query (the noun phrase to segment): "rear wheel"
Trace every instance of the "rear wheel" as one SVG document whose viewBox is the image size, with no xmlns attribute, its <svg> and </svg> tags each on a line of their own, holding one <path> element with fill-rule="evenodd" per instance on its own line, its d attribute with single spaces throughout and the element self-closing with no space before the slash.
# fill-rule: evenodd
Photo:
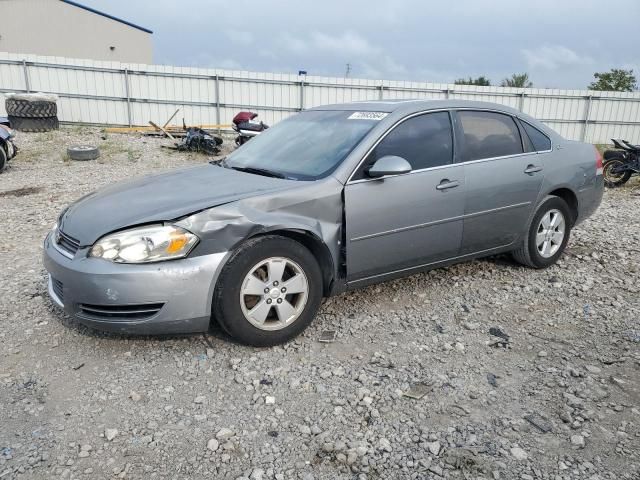
<svg viewBox="0 0 640 480">
<path fill-rule="evenodd" d="M 526 266 L 539 269 L 551 266 L 558 260 L 565 248 L 569 238 L 572 224 L 572 216 L 566 202 L 561 198 L 554 196 L 548 196 L 539 206 L 532 220 L 527 233 L 520 247 L 512 253 L 515 260 Z"/>
<path fill-rule="evenodd" d="M 255 346 L 270 346 L 286 342 L 301 333 L 313 320 L 322 300 L 322 277 L 319 265 L 309 250 L 294 240 L 277 236 L 265 236 L 249 240 L 237 250 L 227 263 L 221 273 L 215 290 L 212 308 L 215 318 L 230 335 L 242 343 Z"/>
<path fill-rule="evenodd" d="M 631 171 L 625 168 L 625 161 L 618 159 L 613 159 L 605 161 L 603 168 L 603 174 L 605 185 L 608 187 L 614 188 L 624 184 L 631 178 Z"/>
</svg>

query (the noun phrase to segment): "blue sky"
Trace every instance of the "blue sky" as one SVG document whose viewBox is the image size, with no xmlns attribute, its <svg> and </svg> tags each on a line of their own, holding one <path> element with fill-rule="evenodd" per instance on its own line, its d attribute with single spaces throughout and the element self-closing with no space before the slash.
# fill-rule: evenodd
<svg viewBox="0 0 640 480">
<path fill-rule="evenodd" d="M 449 82 L 461 77 L 485 75 L 495 84 L 512 73 L 527 71 L 537 87 L 584 89 L 593 79 L 593 72 L 615 68 L 632 68 L 640 79 L 640 51 L 637 34 L 640 23 L 640 0 L 581 1 L 565 0 L 527 2 L 498 0 L 458 0 L 446 2 L 411 0 L 378 1 L 374 0 L 267 0 L 192 0 L 185 2 L 170 0 L 79 0 L 84 4 L 141 25 L 154 31 L 154 62 L 164 64 L 292 73 L 302 69 L 316 75 L 344 76 L 347 62 L 351 65 L 351 77 Z"/>
</svg>

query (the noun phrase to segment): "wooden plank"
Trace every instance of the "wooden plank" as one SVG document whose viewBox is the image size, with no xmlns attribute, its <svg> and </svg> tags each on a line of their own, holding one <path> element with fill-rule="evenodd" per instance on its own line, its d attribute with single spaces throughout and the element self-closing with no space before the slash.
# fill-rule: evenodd
<svg viewBox="0 0 640 480">
<path fill-rule="evenodd" d="M 173 114 L 167 121 L 162 127 L 166 129 L 171 121 L 176 116 L 180 109 L 177 109 Z"/>
<path fill-rule="evenodd" d="M 105 133 L 134 133 L 138 132 L 142 133 L 147 132 L 160 132 L 160 129 L 150 126 L 134 126 L 132 127 L 108 127 L 104 129 Z M 205 130 L 226 129 L 230 129 L 232 125 L 228 124 L 214 124 L 212 125 L 206 124 L 202 125 L 191 125 L 193 126 L 201 128 Z M 170 127 L 165 129 L 172 133 L 184 132 L 184 130 L 180 127 Z"/>
<path fill-rule="evenodd" d="M 150 121 L 149 120 L 149 124 L 155 128 L 162 131 L 166 136 L 173 140 L 175 140 L 175 136 L 174 138 L 170 133 L 166 131 L 164 127 L 161 127 L 155 124 L 154 122 Z"/>
</svg>

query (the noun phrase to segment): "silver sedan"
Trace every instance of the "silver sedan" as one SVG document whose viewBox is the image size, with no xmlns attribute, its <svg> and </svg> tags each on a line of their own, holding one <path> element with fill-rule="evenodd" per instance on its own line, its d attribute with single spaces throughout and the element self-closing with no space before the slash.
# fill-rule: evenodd
<svg viewBox="0 0 640 480">
<path fill-rule="evenodd" d="M 212 319 L 240 342 L 258 346 L 276 345 L 298 335 L 313 319 L 324 296 L 454 263 L 509 251 L 518 262 L 535 269 L 553 265 L 564 251 L 572 228 L 597 210 L 603 193 L 602 160 L 594 146 L 564 139 L 546 126 L 519 111 L 495 104 L 460 101 L 382 101 L 319 107 L 302 112 L 275 125 L 220 162 L 167 172 L 108 187 L 78 200 L 62 212 L 53 231 L 45 238 L 44 262 L 49 274 L 49 292 L 54 302 L 81 323 L 101 330 L 145 334 L 207 331 Z"/>
</svg>

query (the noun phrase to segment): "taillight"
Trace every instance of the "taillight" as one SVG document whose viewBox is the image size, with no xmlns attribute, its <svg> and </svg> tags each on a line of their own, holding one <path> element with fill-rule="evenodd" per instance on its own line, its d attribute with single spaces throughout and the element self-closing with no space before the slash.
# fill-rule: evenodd
<svg viewBox="0 0 640 480">
<path fill-rule="evenodd" d="M 600 152 L 597 148 L 598 147 L 594 147 L 596 154 L 596 175 L 602 175 L 603 173 L 603 158 Z"/>
</svg>

